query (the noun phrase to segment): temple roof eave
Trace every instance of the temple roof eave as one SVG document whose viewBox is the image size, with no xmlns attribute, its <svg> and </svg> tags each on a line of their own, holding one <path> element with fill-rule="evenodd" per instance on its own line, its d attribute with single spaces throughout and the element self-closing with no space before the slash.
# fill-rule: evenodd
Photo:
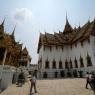
<svg viewBox="0 0 95 95">
<path fill-rule="evenodd" d="M 95 29 L 95 20 L 91 22 L 89 22 L 89 21 L 81 27 L 80 28 L 70 29 L 73 31 L 70 32 L 69 30 L 70 33 L 65 34 L 65 32 L 54 33 L 54 34 L 45 33 L 45 36 L 43 33 L 42 36 L 40 37 L 41 41 L 40 39 L 38 46 L 38 52 L 40 48 L 42 45 L 59 45 L 57 46 L 62 45 L 64 46 L 65 44 L 68 45 L 75 44 L 73 43 L 84 41 L 85 40 L 91 35 L 95 36 L 95 33 L 93 32 Z M 67 29 L 66 31 L 68 32 Z"/>
</svg>

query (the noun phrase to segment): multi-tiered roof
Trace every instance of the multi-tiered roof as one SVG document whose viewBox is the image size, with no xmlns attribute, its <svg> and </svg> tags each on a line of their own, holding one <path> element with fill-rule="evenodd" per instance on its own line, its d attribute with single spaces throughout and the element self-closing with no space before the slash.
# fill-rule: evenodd
<svg viewBox="0 0 95 95">
<path fill-rule="evenodd" d="M 18 66 L 19 66 L 19 60 L 21 56 L 20 57 L 22 49 L 22 44 L 20 44 L 20 43 L 15 41 L 15 35 L 14 37 L 15 27 L 12 33 L 10 34 L 6 33 L 4 29 L 4 25 L 5 19 L 4 20 L 1 24 L 0 27 L 0 49 L 3 48 L 3 49 L 7 49 L 7 56 L 5 61 L 5 65 Z M 3 51 L 0 55 L 3 55 L 4 53 Z M 0 61 L 0 64 L 2 64 L 2 61 Z"/>
<path fill-rule="evenodd" d="M 44 34 L 40 33 L 40 34 L 38 46 L 38 52 L 39 54 L 39 50 L 42 45 L 49 46 L 54 45 L 58 46 L 71 45 L 74 43 L 76 43 L 78 41 L 82 42 L 83 41 L 88 38 L 89 38 L 90 34 L 91 35 L 95 36 L 95 19 L 91 22 L 89 21 L 84 25 L 81 27 L 79 26 L 77 29 L 75 26 L 74 30 L 71 25 L 70 25 L 68 20 L 66 16 L 66 22 L 65 27 L 63 31 L 63 32 L 58 31 L 60 32 L 58 33 L 51 34 L 47 33 Z"/>
</svg>

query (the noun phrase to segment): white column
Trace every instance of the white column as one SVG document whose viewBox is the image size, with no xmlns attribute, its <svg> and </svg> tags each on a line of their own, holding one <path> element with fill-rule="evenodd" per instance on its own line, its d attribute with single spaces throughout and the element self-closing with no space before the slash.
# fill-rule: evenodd
<svg viewBox="0 0 95 95">
<path fill-rule="evenodd" d="M 3 56 L 2 66 L 4 67 L 5 62 L 7 54 L 7 49 L 5 49 L 4 58 Z"/>
<path fill-rule="evenodd" d="M 5 49 L 5 51 L 2 63 L 2 70 L 0 74 L 0 79 L 2 79 L 3 69 L 5 62 L 7 53 L 7 49 Z"/>
<path fill-rule="evenodd" d="M 29 70 L 30 63 L 29 59 L 28 61 L 27 59 L 27 67 Z"/>
</svg>

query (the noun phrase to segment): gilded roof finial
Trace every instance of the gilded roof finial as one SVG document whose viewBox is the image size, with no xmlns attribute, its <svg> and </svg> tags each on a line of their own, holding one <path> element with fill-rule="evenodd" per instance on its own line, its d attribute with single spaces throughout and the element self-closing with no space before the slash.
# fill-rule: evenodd
<svg viewBox="0 0 95 95">
<path fill-rule="evenodd" d="M 6 18 L 5 17 L 1 25 L 4 26 L 4 23 Z"/>
<path fill-rule="evenodd" d="M 1 22 L 0 29 L 1 29 L 0 34 L 3 34 L 4 32 L 4 27 L 5 17 L 2 23 Z"/>
<path fill-rule="evenodd" d="M 69 24 L 67 15 L 67 11 L 66 14 L 66 24 Z"/>
<path fill-rule="evenodd" d="M 67 16 L 67 12 L 66 15 L 66 22 L 63 33 L 67 34 L 72 32 L 73 28 L 72 30 L 71 24 L 70 26 Z"/>
<path fill-rule="evenodd" d="M 16 24 L 13 30 L 12 35 L 13 37 L 14 35 L 15 30 L 16 28 Z"/>
<path fill-rule="evenodd" d="M 78 30 L 79 29 L 80 30 L 81 29 L 80 25 L 80 21 L 79 24 Z"/>
<path fill-rule="evenodd" d="M 88 22 L 89 24 L 90 22 L 90 17 L 89 15 Z"/>
<path fill-rule="evenodd" d="M 90 17 L 89 15 L 88 21 L 90 21 Z"/>
</svg>

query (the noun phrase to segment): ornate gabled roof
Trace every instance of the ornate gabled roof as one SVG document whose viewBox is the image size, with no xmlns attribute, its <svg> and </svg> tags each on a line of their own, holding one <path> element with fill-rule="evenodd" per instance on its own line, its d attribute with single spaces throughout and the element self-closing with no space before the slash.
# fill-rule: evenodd
<svg viewBox="0 0 95 95">
<path fill-rule="evenodd" d="M 11 35 L 14 37 L 14 33 L 15 33 L 16 26 L 15 26 Z"/>
<path fill-rule="evenodd" d="M 58 42 L 58 43 L 63 44 L 63 39 L 61 35 L 59 34 L 61 33 L 54 33 L 54 35 L 56 38 Z M 63 34 L 62 33 L 62 35 L 63 35 Z"/>
<path fill-rule="evenodd" d="M 95 18 L 92 22 L 88 31 L 94 36 L 95 36 Z"/>
<path fill-rule="evenodd" d="M 12 46 L 12 41 L 9 35 L 8 34 L 4 34 L 0 36 L 0 46 L 8 47 Z"/>
<path fill-rule="evenodd" d="M 50 44 L 57 45 L 59 44 L 59 42 L 58 38 L 53 35 L 54 34 L 49 34 L 47 33 L 46 35 L 48 43 Z"/>
<path fill-rule="evenodd" d="M 9 46 L 12 45 L 12 41 L 9 35 L 5 34 L 4 36 L 4 40 L 7 46 L 8 44 Z"/>
<path fill-rule="evenodd" d="M 66 18 L 66 22 L 65 27 L 63 33 L 65 34 L 72 33 L 72 29 L 73 30 L 70 24 L 69 23 L 68 18 L 67 20 L 67 15 Z"/>
<path fill-rule="evenodd" d="M 22 44 L 16 43 L 14 47 L 15 47 L 16 51 L 19 52 L 22 50 Z"/>
<path fill-rule="evenodd" d="M 39 38 L 39 44 L 38 44 L 38 53 L 39 53 L 39 50 L 42 45 L 48 45 L 49 47 L 50 45 L 57 45 L 60 46 L 61 45 L 61 46 L 64 46 L 66 44 L 66 45 L 72 45 L 73 43 L 76 43 L 77 41 L 80 41 L 81 42 L 81 41 L 84 41 L 85 39 L 88 39 L 90 35 L 92 35 L 95 36 L 95 20 L 92 21 L 91 23 L 89 20 L 86 24 L 83 25 L 82 27 L 79 26 L 78 28 L 74 28 L 74 29 L 70 28 L 71 26 L 69 24 L 68 20 L 66 20 L 66 26 L 64 30 L 66 29 L 67 32 L 65 33 L 65 32 L 54 33 L 55 34 L 45 33 L 45 34 L 40 34 L 40 38 Z M 70 29 L 72 31 L 68 32 L 67 30 L 69 30 Z M 69 27 L 69 29 L 66 29 L 66 27 Z M 70 27 L 69 26 L 70 26 Z"/>
</svg>

